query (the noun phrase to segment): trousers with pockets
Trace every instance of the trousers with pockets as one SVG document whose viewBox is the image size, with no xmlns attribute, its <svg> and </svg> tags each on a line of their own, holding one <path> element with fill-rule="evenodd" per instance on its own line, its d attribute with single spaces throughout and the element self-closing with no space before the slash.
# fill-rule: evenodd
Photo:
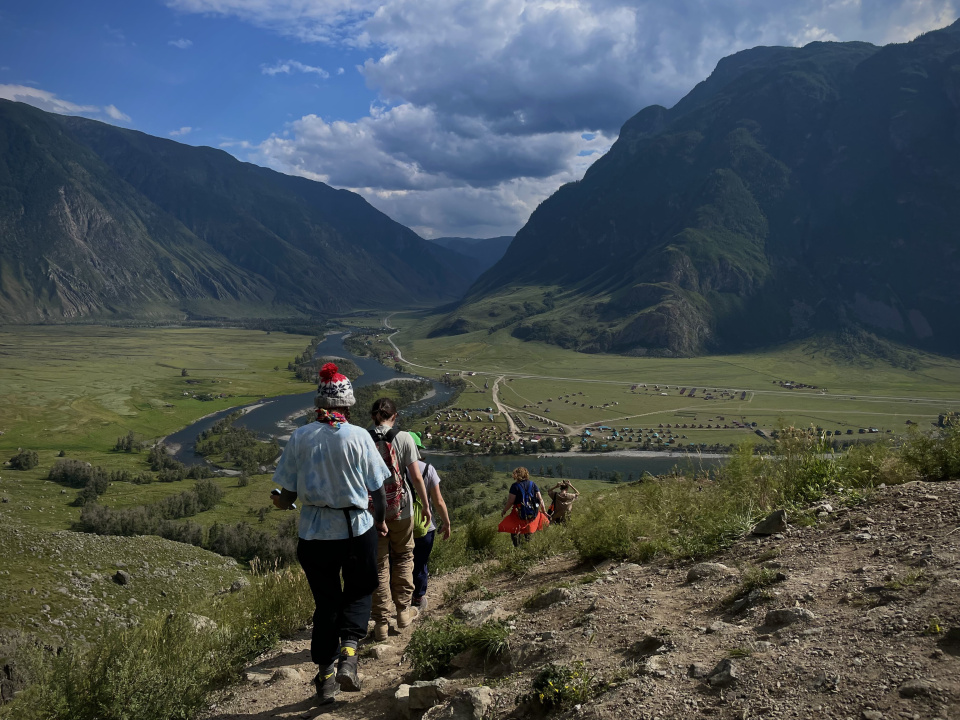
<svg viewBox="0 0 960 720">
<path fill-rule="evenodd" d="M 388 533 L 386 537 L 378 536 L 377 564 L 379 584 L 373 597 L 372 618 L 379 623 L 387 622 L 393 614 L 395 607 L 397 614 L 410 606 L 414 587 L 413 580 L 413 553 L 414 549 L 413 526 L 413 518 L 401 519 L 387 521 Z"/>
<path fill-rule="evenodd" d="M 372 595 L 377 586 L 377 533 L 374 527 L 362 535 L 342 540 L 298 540 L 297 556 L 309 583 L 316 607 L 313 619 L 311 654 L 313 662 L 324 668 L 335 662 L 339 654 L 341 643 L 348 640 L 359 641 L 365 636 L 371 611 Z"/>
</svg>

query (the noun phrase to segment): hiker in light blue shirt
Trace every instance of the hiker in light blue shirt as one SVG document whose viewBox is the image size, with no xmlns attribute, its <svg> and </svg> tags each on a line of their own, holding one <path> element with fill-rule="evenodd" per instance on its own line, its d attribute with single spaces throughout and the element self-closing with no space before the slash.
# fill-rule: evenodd
<svg viewBox="0 0 960 720">
<path fill-rule="evenodd" d="M 299 537 L 305 540 L 338 540 L 356 536 L 362 535 L 373 527 L 373 518 L 367 510 L 369 493 L 378 490 L 389 475 L 389 471 L 365 428 L 346 423 L 335 429 L 330 424 L 317 422 L 302 427 L 293 433 L 274 472 L 274 482 L 282 488 L 296 493 L 302 507 L 299 525 Z M 349 512 L 351 524 L 349 531 L 342 508 L 353 508 L 363 511 Z M 330 482 L 327 478 L 337 478 L 337 482 Z"/>
<path fill-rule="evenodd" d="M 357 646 L 367 631 L 374 591 L 378 584 L 377 550 L 379 533 L 386 535 L 386 499 L 382 483 L 391 474 L 367 431 L 350 424 L 350 406 L 355 404 L 352 386 L 332 362 L 321 368 L 317 399 L 317 421 L 295 430 L 279 462 L 273 479 L 282 489 L 274 491 L 273 502 L 280 509 L 290 509 L 296 499 L 302 504 L 297 553 L 316 603 L 310 655 L 320 669 L 314 680 L 320 705 L 332 703 L 340 690 L 360 691 Z"/>
</svg>

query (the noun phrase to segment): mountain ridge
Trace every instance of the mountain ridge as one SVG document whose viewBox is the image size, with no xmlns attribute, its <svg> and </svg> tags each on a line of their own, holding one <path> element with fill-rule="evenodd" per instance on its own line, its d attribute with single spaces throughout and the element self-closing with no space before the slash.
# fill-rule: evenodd
<svg viewBox="0 0 960 720">
<path fill-rule="evenodd" d="M 651 105 L 628 120 L 610 151 L 591 166 L 580 181 L 563 186 L 535 210 L 502 259 L 475 282 L 460 307 L 436 323 L 437 334 L 494 327 L 479 310 L 514 288 L 554 288 L 553 302 L 518 315 L 510 330 L 517 337 L 549 341 L 586 351 L 689 356 L 711 351 L 733 352 L 854 325 L 927 350 L 960 352 L 958 310 L 950 289 L 960 271 L 953 192 L 960 186 L 957 109 L 960 105 L 960 24 L 904 44 L 878 47 L 863 43 L 815 43 L 799 48 L 753 48 L 720 61 L 715 72 L 670 109 Z"/>
<path fill-rule="evenodd" d="M 356 194 L 239 161 L 221 150 L 194 147 L 82 118 L 53 115 L 19 103 L 0 101 L 0 139 L 9 150 L 0 161 L 0 312 L 8 323 L 93 316 L 148 316 L 224 310 L 249 314 L 338 312 L 393 300 L 409 304 L 433 304 L 458 297 L 469 280 L 467 260 L 433 245 L 381 213 Z"/>
</svg>

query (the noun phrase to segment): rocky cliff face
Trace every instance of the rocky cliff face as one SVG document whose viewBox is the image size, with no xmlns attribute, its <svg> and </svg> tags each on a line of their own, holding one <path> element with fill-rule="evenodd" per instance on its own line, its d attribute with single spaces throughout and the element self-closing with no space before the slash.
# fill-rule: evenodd
<svg viewBox="0 0 960 720">
<path fill-rule="evenodd" d="M 462 257 L 430 244 L 370 206 L 358 195 L 240 162 L 218 150 L 191 147 L 88 120 L 51 115 L 22 104 L 0 101 L 0 229 L 0 316 L 7 322 L 65 319 L 95 315 L 153 317 L 189 314 L 325 313 L 386 302 L 435 303 L 458 297 L 468 282 Z M 415 274 L 422 282 L 408 282 Z"/>
<path fill-rule="evenodd" d="M 735 350 L 856 324 L 902 342 L 947 352 L 960 352 L 960 294 L 954 290 L 960 273 L 960 203 L 955 202 L 960 185 L 960 24 L 903 44 L 880 48 L 862 43 L 814 43 L 803 48 L 755 48 L 722 60 L 713 74 L 673 108 L 648 107 L 626 122 L 614 147 L 591 167 L 581 181 L 564 187 L 541 205 L 515 239 L 502 260 L 478 280 L 454 316 L 469 317 L 471 305 L 510 288 L 547 285 L 562 288 L 554 311 L 538 317 L 540 339 L 560 338 L 560 327 L 582 327 L 573 344 L 581 349 L 630 353 L 690 354 L 711 350 Z"/>
</svg>

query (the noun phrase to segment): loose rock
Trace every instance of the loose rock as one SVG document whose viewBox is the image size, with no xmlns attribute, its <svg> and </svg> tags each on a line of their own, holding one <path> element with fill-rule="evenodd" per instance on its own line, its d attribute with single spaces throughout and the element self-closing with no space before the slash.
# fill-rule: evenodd
<svg viewBox="0 0 960 720">
<path fill-rule="evenodd" d="M 423 720 L 484 720 L 489 717 L 495 698 L 492 689 L 488 687 L 477 687 L 464 690 L 445 703 L 432 708 L 423 715 Z"/>
<path fill-rule="evenodd" d="M 764 621 L 764 625 L 770 627 L 780 627 L 790 625 L 799 622 L 808 622 L 817 618 L 812 612 L 803 608 L 788 608 L 785 609 L 769 611 L 766 615 Z"/>
<path fill-rule="evenodd" d="M 787 527 L 787 516 L 786 511 L 781 509 L 773 512 L 755 526 L 752 531 L 752 534 L 760 536 L 772 535 L 786 531 Z"/>
<path fill-rule="evenodd" d="M 934 695 L 938 692 L 938 688 L 932 683 L 926 680 L 918 679 L 907 681 L 900 685 L 898 691 L 901 697 L 907 698 L 922 697 L 929 697 Z"/>
<path fill-rule="evenodd" d="M 488 621 L 502 618 L 506 616 L 505 611 L 496 603 L 492 601 L 475 601 L 462 605 L 456 613 L 468 626 L 477 627 Z"/>
<path fill-rule="evenodd" d="M 430 681 L 419 681 L 410 686 L 409 691 L 409 706 L 411 713 L 428 709 L 448 698 L 450 696 L 444 690 L 447 680 L 444 678 L 440 678 Z"/>
<path fill-rule="evenodd" d="M 560 602 L 569 600 L 572 596 L 572 592 L 566 588 L 553 588 L 552 590 L 535 597 L 529 603 L 529 607 L 534 610 L 543 609 Z"/>
<path fill-rule="evenodd" d="M 298 669 L 291 667 L 280 667 L 275 670 L 271 679 L 278 682 L 289 681 L 302 682 L 304 678 Z"/>
<path fill-rule="evenodd" d="M 738 667 L 734 661 L 728 658 L 722 660 L 716 665 L 707 678 L 707 683 L 714 688 L 726 688 L 734 686 L 737 684 L 739 677 Z"/>
<path fill-rule="evenodd" d="M 732 576 L 737 574 L 735 570 L 725 565 L 718 563 L 698 563 L 688 570 L 686 578 L 688 583 L 692 583 L 703 579 L 727 577 Z"/>
</svg>

